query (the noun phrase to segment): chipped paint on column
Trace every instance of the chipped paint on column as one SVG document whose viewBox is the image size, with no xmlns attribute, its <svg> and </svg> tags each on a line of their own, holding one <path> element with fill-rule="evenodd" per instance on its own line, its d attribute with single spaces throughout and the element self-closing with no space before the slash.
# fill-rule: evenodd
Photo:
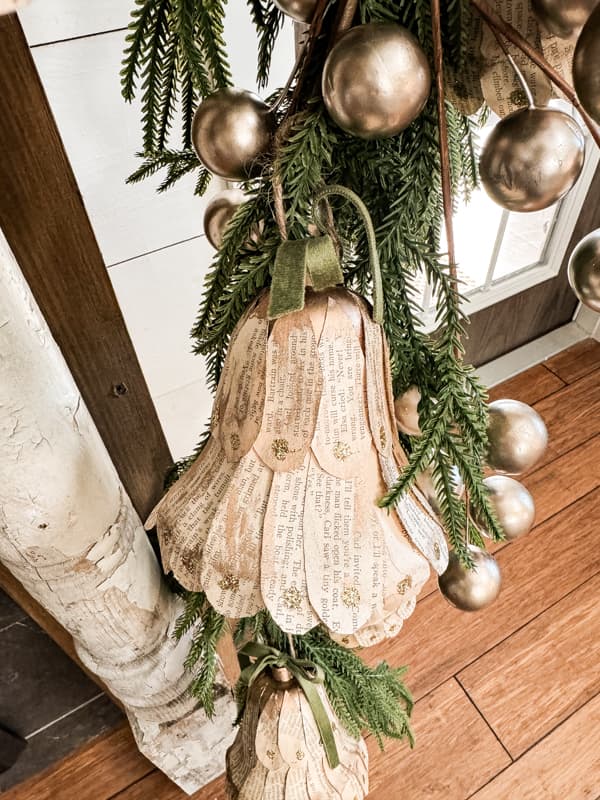
<svg viewBox="0 0 600 800">
<path fill-rule="evenodd" d="M 139 749 L 185 791 L 193 792 L 223 771 L 225 749 L 233 738 L 234 705 L 223 674 L 219 673 L 215 719 L 210 722 L 189 696 L 190 675 L 183 666 L 190 640 L 174 641 L 173 626 L 181 610 L 180 601 L 168 591 L 149 542 L 73 380 L 1 232 L 0 234 L 0 559 L 25 587 L 73 636 L 80 659 L 124 703 Z"/>
</svg>

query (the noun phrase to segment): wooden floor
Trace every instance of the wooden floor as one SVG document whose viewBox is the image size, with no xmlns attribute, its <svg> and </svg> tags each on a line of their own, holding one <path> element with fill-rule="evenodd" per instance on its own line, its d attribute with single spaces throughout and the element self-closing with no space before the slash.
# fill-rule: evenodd
<svg viewBox="0 0 600 800">
<path fill-rule="evenodd" d="M 408 680 L 417 701 L 413 718 L 418 742 L 414 752 L 403 745 L 389 745 L 382 754 L 370 740 L 371 768 L 371 800 L 599 800 L 600 790 L 600 344 L 588 340 L 492 390 L 493 398 L 512 397 L 534 405 L 547 421 L 551 443 L 543 462 L 524 481 L 535 496 L 538 511 L 536 529 L 523 540 L 496 548 L 505 583 L 499 600 L 484 612 L 473 615 L 457 612 L 444 601 L 431 580 L 399 639 L 364 653 L 370 662 L 384 658 L 393 663 L 410 665 Z M 181 800 L 186 796 L 137 753 L 128 730 L 121 729 L 95 742 L 45 774 L 4 794 L 5 800 Z M 225 800 L 221 778 L 193 796 L 197 800 Z"/>
</svg>

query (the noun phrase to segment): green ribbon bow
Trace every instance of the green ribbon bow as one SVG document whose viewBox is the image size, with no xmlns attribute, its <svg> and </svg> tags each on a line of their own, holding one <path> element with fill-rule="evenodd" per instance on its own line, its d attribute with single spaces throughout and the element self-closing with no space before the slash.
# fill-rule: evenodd
<svg viewBox="0 0 600 800">
<path fill-rule="evenodd" d="M 304 693 L 313 714 L 325 751 L 329 765 L 332 769 L 338 766 L 340 762 L 337 748 L 330 719 L 317 688 L 318 684 L 324 684 L 324 672 L 319 666 L 308 660 L 299 659 L 277 649 L 260 643 L 250 642 L 241 649 L 240 656 L 257 659 L 243 670 L 239 680 L 248 687 L 266 670 L 270 668 L 286 668 L 293 676 Z"/>
<path fill-rule="evenodd" d="M 322 188 L 313 199 L 313 218 L 316 224 L 324 235 L 298 240 L 284 240 L 278 249 L 273 270 L 268 317 L 274 319 L 304 308 L 306 278 L 309 277 L 313 287 L 317 291 L 343 283 L 343 275 L 333 241 L 327 233 L 327 225 L 323 216 L 321 202 L 330 195 L 339 195 L 352 202 L 356 208 L 366 229 L 369 253 L 370 268 L 373 282 L 373 319 L 381 325 L 383 318 L 383 302 L 382 281 L 374 228 L 368 209 L 359 197 L 345 186 L 331 185 Z"/>
</svg>

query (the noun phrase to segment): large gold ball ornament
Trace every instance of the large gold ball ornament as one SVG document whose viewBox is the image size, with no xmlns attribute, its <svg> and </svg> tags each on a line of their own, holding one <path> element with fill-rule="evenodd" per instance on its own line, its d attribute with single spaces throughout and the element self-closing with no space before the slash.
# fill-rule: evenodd
<svg viewBox="0 0 600 800">
<path fill-rule="evenodd" d="M 454 552 L 450 553 L 449 565 L 446 570 L 438 579 L 439 588 L 444 597 L 454 606 L 460 610 L 471 612 L 481 610 L 489 605 L 498 597 L 501 587 L 501 575 L 499 567 L 495 559 L 483 549 L 470 545 L 469 550 L 474 563 L 474 568 L 470 569 L 464 566 Z"/>
<path fill-rule="evenodd" d="M 596 122 L 600 125 L 600 5 L 598 5 L 587 21 L 578 39 L 574 55 L 573 66 L 573 76 L 574 86 L 579 99 L 584 108 Z"/>
<path fill-rule="evenodd" d="M 597 4 L 597 0 L 532 0 L 532 10 L 539 21 L 549 32 L 561 38 L 567 38 L 580 31 L 584 25 Z"/>
<path fill-rule="evenodd" d="M 407 435 L 419 436 L 422 432 L 419 423 L 419 417 L 418 406 L 421 399 L 421 394 L 417 386 L 411 386 L 401 395 L 394 401 L 395 419 L 398 430 Z"/>
<path fill-rule="evenodd" d="M 580 302 L 600 314 L 600 227 L 587 235 L 576 247 L 571 255 L 568 267 L 568 277 L 570 285 Z"/>
<path fill-rule="evenodd" d="M 243 180 L 260 173 L 262 156 L 269 151 L 275 126 L 274 116 L 268 106 L 254 93 L 234 88 L 228 88 L 217 91 L 202 101 L 195 113 L 192 125 L 192 143 L 199 158 L 206 168 L 215 174 L 231 180 Z"/>
<path fill-rule="evenodd" d="M 236 211 L 247 199 L 243 191 L 239 189 L 227 189 L 220 192 L 212 198 L 205 209 L 204 218 L 204 232 L 211 245 L 216 249 L 220 248 L 225 229 Z"/>
<path fill-rule="evenodd" d="M 566 113 L 551 108 L 522 108 L 508 115 L 495 126 L 483 148 L 480 163 L 480 173 L 483 186 L 494 201 L 509 211 L 526 212 L 537 211 L 548 207 L 564 196 L 573 186 L 580 174 L 584 163 L 585 147 L 584 135 L 579 125 Z"/>
<path fill-rule="evenodd" d="M 434 464 L 430 464 L 425 470 L 417 475 L 415 482 L 418 488 L 422 493 L 436 515 L 440 516 L 441 508 L 439 499 L 433 476 L 434 468 Z M 458 497 L 462 496 L 464 489 L 464 483 L 457 466 L 451 467 L 451 478 L 453 490 Z"/>
<path fill-rule="evenodd" d="M 297 22 L 308 23 L 311 21 L 317 4 L 317 0 L 274 0 L 274 4 L 285 14 Z"/>
<path fill-rule="evenodd" d="M 418 42 L 407 29 L 392 23 L 370 23 L 352 28 L 336 43 L 327 57 L 322 74 L 322 92 L 326 108 L 333 120 L 347 133 L 367 140 L 394 136 L 408 126 L 422 111 L 430 92 L 431 74 L 427 59 Z"/>
<path fill-rule="evenodd" d="M 512 541 L 528 533 L 532 528 L 535 518 L 535 504 L 532 496 L 525 486 L 518 481 L 506 475 L 493 475 L 483 481 L 488 490 L 490 503 L 496 514 L 507 540 Z M 474 517 L 475 524 L 484 535 L 489 535 L 480 519 Z"/>
<path fill-rule="evenodd" d="M 496 472 L 512 475 L 518 475 L 531 469 L 543 455 L 547 447 L 548 433 L 542 417 L 529 405 L 512 399 L 500 399 L 489 404 L 488 444 L 487 463 Z"/>
</svg>

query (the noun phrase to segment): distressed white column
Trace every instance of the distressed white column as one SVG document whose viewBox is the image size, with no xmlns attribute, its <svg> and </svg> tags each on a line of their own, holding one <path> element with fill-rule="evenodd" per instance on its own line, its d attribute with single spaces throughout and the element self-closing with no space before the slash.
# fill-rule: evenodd
<svg viewBox="0 0 600 800">
<path fill-rule="evenodd" d="M 190 643 L 187 637 L 177 644 L 171 634 L 182 605 L 168 592 L 148 540 L 63 358 L 0 231 L 0 559 L 29 592 L 73 635 L 80 660 L 124 703 L 139 749 L 185 791 L 193 792 L 223 771 L 225 751 L 233 736 L 234 707 L 223 673 L 219 676 L 215 719 L 211 722 L 186 693 L 191 679 L 183 664 Z"/>
</svg>

